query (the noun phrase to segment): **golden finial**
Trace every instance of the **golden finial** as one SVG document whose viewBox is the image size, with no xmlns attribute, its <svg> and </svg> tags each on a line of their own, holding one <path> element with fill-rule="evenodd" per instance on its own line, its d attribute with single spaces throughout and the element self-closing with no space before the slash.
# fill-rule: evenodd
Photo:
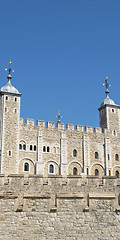
<svg viewBox="0 0 120 240">
<path fill-rule="evenodd" d="M 60 120 L 62 117 L 60 113 L 60 110 L 58 110 L 58 116 L 55 116 L 58 118 L 58 122 L 60 122 Z"/>
</svg>

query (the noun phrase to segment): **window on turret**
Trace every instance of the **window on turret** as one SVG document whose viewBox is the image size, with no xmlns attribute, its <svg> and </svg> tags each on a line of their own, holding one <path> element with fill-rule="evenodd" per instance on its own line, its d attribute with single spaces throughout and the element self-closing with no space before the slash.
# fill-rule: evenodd
<svg viewBox="0 0 120 240">
<path fill-rule="evenodd" d="M 119 158 L 118 154 L 115 154 L 115 160 L 118 161 L 119 159 Z"/>
<path fill-rule="evenodd" d="M 8 96 L 6 96 L 6 102 L 8 100 Z"/>
<path fill-rule="evenodd" d="M 95 159 L 98 159 L 98 152 L 95 152 Z"/>
<path fill-rule="evenodd" d="M 114 113 L 114 109 L 112 109 L 113 114 Z"/>
<path fill-rule="evenodd" d="M 53 164 L 50 164 L 49 167 L 49 173 L 54 173 L 54 168 Z"/>
<path fill-rule="evenodd" d="M 75 166 L 73 169 L 73 175 L 77 175 L 77 168 Z"/>
<path fill-rule="evenodd" d="M 5 108 L 5 112 L 7 112 L 7 108 Z"/>
<path fill-rule="evenodd" d="M 17 109 L 16 110 L 15 108 L 14 113 L 17 113 Z"/>
<path fill-rule="evenodd" d="M 73 151 L 73 157 L 77 157 L 77 150 L 75 148 Z"/>
<path fill-rule="evenodd" d="M 43 146 L 43 152 L 46 152 L 46 148 L 47 147 Z"/>
<path fill-rule="evenodd" d="M 99 173 L 98 169 L 95 169 L 95 176 L 98 176 L 99 174 Z"/>
<path fill-rule="evenodd" d="M 119 171 L 116 171 L 115 174 L 116 178 L 119 178 Z"/>
<path fill-rule="evenodd" d="M 29 171 L 29 163 L 25 162 L 24 165 L 24 171 Z"/>
<path fill-rule="evenodd" d="M 109 153 L 108 156 L 108 161 L 110 158 L 109 157 Z"/>
<path fill-rule="evenodd" d="M 17 98 L 15 96 L 15 102 L 17 102 Z"/>
</svg>

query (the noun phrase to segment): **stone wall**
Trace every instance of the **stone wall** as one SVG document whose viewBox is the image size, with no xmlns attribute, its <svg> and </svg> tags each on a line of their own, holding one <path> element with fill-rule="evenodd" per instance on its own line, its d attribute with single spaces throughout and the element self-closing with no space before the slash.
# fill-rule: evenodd
<svg viewBox="0 0 120 240">
<path fill-rule="evenodd" d="M 71 176 L 64 178 L 60 176 L 51 176 L 47 178 L 44 178 L 38 175 L 10 175 L 4 178 L 4 175 L 0 175 L 0 239 L 15 240 L 21 239 L 22 240 L 28 240 L 32 239 L 37 240 L 39 239 L 44 240 L 50 239 L 65 240 L 81 240 L 85 239 L 94 240 L 120 239 L 120 234 L 119 230 L 120 222 L 120 184 L 119 180 L 113 177 L 105 177 L 101 178 L 89 176 L 87 178 L 78 176 L 75 177 Z"/>
</svg>

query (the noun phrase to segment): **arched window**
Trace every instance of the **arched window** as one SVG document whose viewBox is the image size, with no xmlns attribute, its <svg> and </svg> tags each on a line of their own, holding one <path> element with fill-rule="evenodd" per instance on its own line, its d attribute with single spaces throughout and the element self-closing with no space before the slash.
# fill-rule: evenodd
<svg viewBox="0 0 120 240">
<path fill-rule="evenodd" d="M 73 169 L 73 175 L 77 175 L 77 168 L 75 166 Z"/>
<path fill-rule="evenodd" d="M 54 168 L 53 164 L 50 164 L 49 167 L 49 173 L 54 173 Z"/>
<path fill-rule="evenodd" d="M 119 171 L 116 171 L 115 174 L 116 178 L 119 178 Z"/>
<path fill-rule="evenodd" d="M 43 152 L 46 152 L 46 148 L 47 147 L 43 146 Z"/>
<path fill-rule="evenodd" d="M 23 150 L 26 150 L 26 146 L 27 145 L 23 144 Z"/>
<path fill-rule="evenodd" d="M 98 159 L 98 152 L 95 152 L 95 159 Z"/>
<path fill-rule="evenodd" d="M 73 151 L 73 157 L 77 157 L 77 150 L 75 148 Z"/>
<path fill-rule="evenodd" d="M 47 152 L 51 151 L 50 150 L 49 146 L 47 146 Z"/>
<path fill-rule="evenodd" d="M 19 144 L 19 149 L 22 150 L 22 144 Z"/>
<path fill-rule="evenodd" d="M 98 176 L 99 174 L 99 173 L 98 169 L 95 169 L 95 176 Z"/>
<path fill-rule="evenodd" d="M 118 161 L 119 159 L 118 154 L 115 154 L 115 160 Z"/>
<path fill-rule="evenodd" d="M 111 171 L 109 169 L 109 176 L 111 176 Z"/>
<path fill-rule="evenodd" d="M 24 171 L 29 171 L 29 164 L 30 163 L 26 162 L 24 164 Z"/>
</svg>

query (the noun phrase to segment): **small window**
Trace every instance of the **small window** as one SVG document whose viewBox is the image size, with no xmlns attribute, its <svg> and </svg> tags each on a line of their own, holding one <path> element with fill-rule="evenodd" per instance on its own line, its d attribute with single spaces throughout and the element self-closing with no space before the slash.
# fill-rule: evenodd
<svg viewBox="0 0 120 240">
<path fill-rule="evenodd" d="M 5 108 L 5 112 L 7 112 L 7 108 Z"/>
<path fill-rule="evenodd" d="M 29 163 L 25 162 L 24 167 L 24 171 L 29 171 Z"/>
<path fill-rule="evenodd" d="M 6 96 L 6 102 L 8 100 L 8 96 Z"/>
<path fill-rule="evenodd" d="M 119 178 L 119 171 L 116 171 L 115 174 L 116 178 Z"/>
<path fill-rule="evenodd" d="M 87 175 L 89 175 L 89 169 L 87 167 Z"/>
<path fill-rule="evenodd" d="M 36 151 L 36 145 L 34 145 L 34 151 Z"/>
<path fill-rule="evenodd" d="M 15 96 L 15 102 L 17 102 L 17 98 Z"/>
<path fill-rule="evenodd" d="M 73 169 L 73 175 L 77 175 L 77 168 L 75 166 Z"/>
<path fill-rule="evenodd" d="M 54 173 L 54 168 L 53 164 L 50 164 L 49 167 L 49 173 Z"/>
<path fill-rule="evenodd" d="M 115 160 L 118 161 L 119 159 L 118 154 L 115 154 Z"/>
<path fill-rule="evenodd" d="M 23 150 L 26 150 L 26 146 L 27 145 L 23 144 Z"/>
<path fill-rule="evenodd" d="M 57 148 L 53 147 L 53 153 L 56 153 L 56 149 Z"/>
<path fill-rule="evenodd" d="M 109 176 L 111 176 L 111 171 L 109 169 Z"/>
<path fill-rule="evenodd" d="M 32 145 L 30 145 L 30 151 L 32 151 Z"/>
<path fill-rule="evenodd" d="M 108 161 L 109 159 L 109 153 L 108 155 Z"/>
<path fill-rule="evenodd" d="M 43 146 L 43 152 L 46 152 L 46 148 L 47 147 Z"/>
<path fill-rule="evenodd" d="M 114 109 L 112 109 L 113 114 L 114 113 Z"/>
<path fill-rule="evenodd" d="M 117 136 L 117 133 L 115 129 L 113 132 L 113 136 Z"/>
<path fill-rule="evenodd" d="M 17 113 L 17 109 L 14 110 L 15 114 Z"/>
<path fill-rule="evenodd" d="M 22 150 L 22 144 L 19 144 L 19 149 Z"/>
<path fill-rule="evenodd" d="M 48 145 L 47 148 L 47 152 L 50 152 L 50 149 Z"/>
<path fill-rule="evenodd" d="M 99 173 L 98 169 L 95 169 L 95 176 L 98 176 L 99 174 Z"/>
<path fill-rule="evenodd" d="M 9 157 L 13 156 L 12 155 L 12 151 L 9 150 L 8 153 Z"/>
<path fill-rule="evenodd" d="M 95 152 L 95 159 L 98 159 L 98 152 Z"/>
<path fill-rule="evenodd" d="M 77 150 L 75 148 L 73 151 L 73 157 L 77 157 Z"/>
</svg>

